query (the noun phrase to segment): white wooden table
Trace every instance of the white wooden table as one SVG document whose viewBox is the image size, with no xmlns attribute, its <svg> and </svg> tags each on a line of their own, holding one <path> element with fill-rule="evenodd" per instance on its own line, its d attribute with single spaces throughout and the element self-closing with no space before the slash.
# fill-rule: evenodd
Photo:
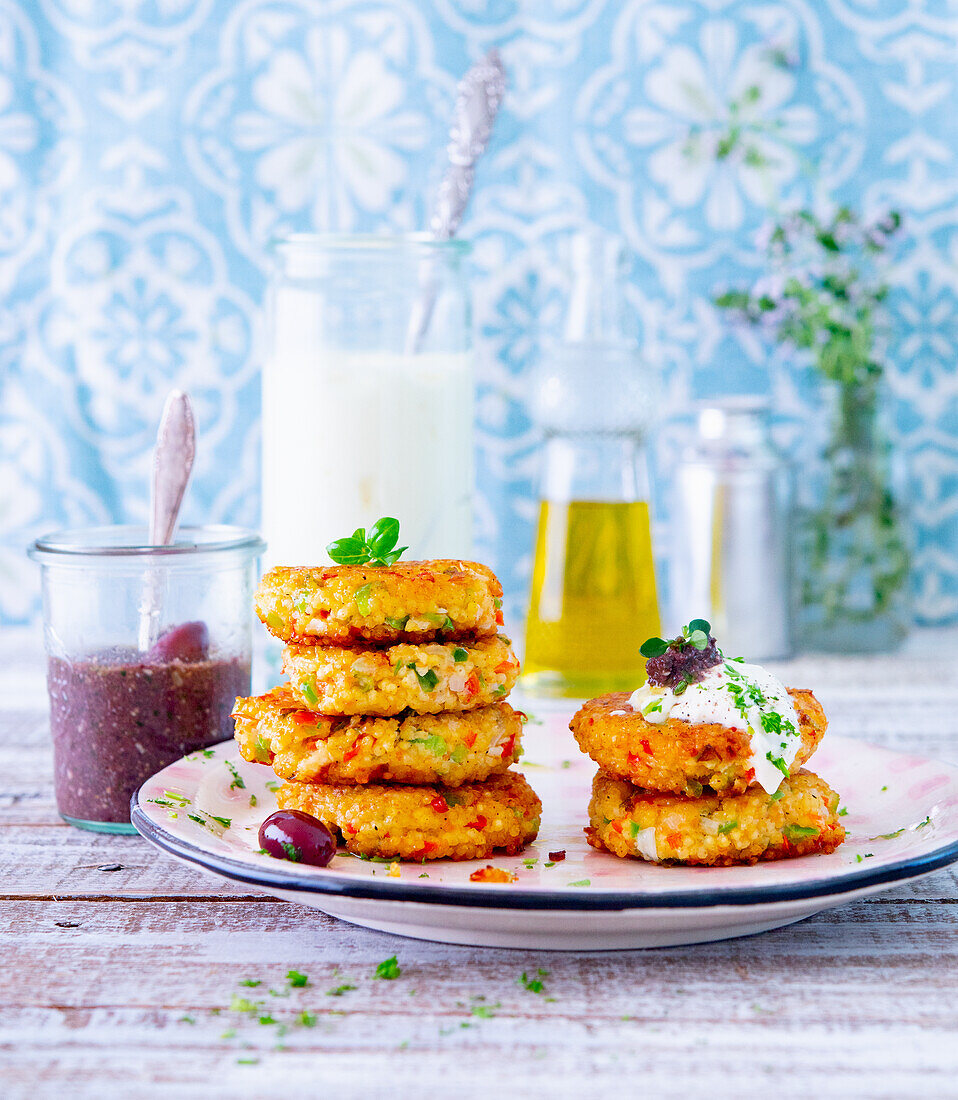
<svg viewBox="0 0 958 1100">
<path fill-rule="evenodd" d="M 761 936 L 699 946 L 603 954 L 472 949 L 406 940 L 356 928 L 293 905 L 248 893 L 175 864 L 137 838 L 97 836 L 64 826 L 55 813 L 44 699 L 37 697 L 42 665 L 18 640 L 0 644 L 0 1097 L 267 1097 L 607 1096 L 958 1097 L 958 876 L 953 870 Z M 958 670 L 952 656 L 891 660 L 804 660 L 788 671 L 790 681 L 816 687 L 837 732 L 958 761 Z M 378 962 L 396 955 L 402 976 L 391 981 L 372 978 Z M 543 982 L 541 993 L 522 987 L 521 973 Z M 290 987 L 291 969 L 309 977 L 306 987 Z"/>
</svg>

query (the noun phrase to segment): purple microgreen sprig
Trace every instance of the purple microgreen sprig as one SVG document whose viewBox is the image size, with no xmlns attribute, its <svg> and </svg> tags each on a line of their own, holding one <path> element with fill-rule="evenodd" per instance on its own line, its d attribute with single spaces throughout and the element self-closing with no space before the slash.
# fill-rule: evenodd
<svg viewBox="0 0 958 1100">
<path fill-rule="evenodd" d="M 640 652 L 646 659 L 646 669 L 649 682 L 658 686 L 671 688 L 675 695 L 680 695 L 691 685 L 702 680 L 709 669 L 721 663 L 722 657 L 712 636 L 709 621 L 702 619 L 694 619 L 684 627 L 681 634 L 675 638 L 667 640 L 656 637 L 648 639 L 640 648 Z"/>
<path fill-rule="evenodd" d="M 646 640 L 640 648 L 640 654 L 648 659 L 663 656 L 669 648 L 682 649 L 685 645 L 689 645 L 700 651 L 704 651 L 708 645 L 711 628 L 709 622 L 703 619 L 695 619 L 682 628 L 682 634 L 668 641 L 658 637 L 652 637 Z"/>
<path fill-rule="evenodd" d="M 378 567 L 392 566 L 408 548 L 408 546 L 395 548 L 399 538 L 400 522 L 392 517 L 382 517 L 367 531 L 363 528 L 358 528 L 351 536 L 337 539 L 326 546 L 327 553 L 333 562 L 340 565 L 361 565 L 366 564 Z"/>
</svg>

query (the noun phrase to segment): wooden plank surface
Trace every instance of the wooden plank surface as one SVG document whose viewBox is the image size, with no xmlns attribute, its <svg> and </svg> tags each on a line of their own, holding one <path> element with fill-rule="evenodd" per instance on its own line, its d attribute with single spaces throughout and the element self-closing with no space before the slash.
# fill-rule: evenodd
<svg viewBox="0 0 958 1100">
<path fill-rule="evenodd" d="M 891 1097 L 958 1096 L 958 873 L 953 869 L 762 936 L 690 947 L 596 954 L 474 949 L 413 941 L 359 929 L 298 906 L 262 897 L 167 860 L 138 838 L 106 837 L 70 829 L 57 819 L 50 786 L 48 735 L 42 709 L 29 700 L 0 714 L 0 1097 L 416 1096 L 551 1097 L 728 1095 Z M 814 684 L 830 713 L 833 731 L 958 761 L 958 674 L 949 659 L 899 661 L 804 661 L 789 668 L 791 682 Z M 403 973 L 394 981 L 374 979 L 376 964 L 395 954 Z M 542 993 L 529 992 L 517 979 L 542 968 Z M 289 986 L 290 969 L 309 976 L 304 989 Z M 921 688 L 914 706 L 906 706 L 911 684 Z"/>
</svg>

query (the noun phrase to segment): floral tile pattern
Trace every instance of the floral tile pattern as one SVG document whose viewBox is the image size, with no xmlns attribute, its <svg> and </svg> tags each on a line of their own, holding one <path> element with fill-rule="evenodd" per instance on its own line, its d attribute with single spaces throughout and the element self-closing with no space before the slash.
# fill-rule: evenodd
<svg viewBox="0 0 958 1100">
<path fill-rule="evenodd" d="M 560 261 L 570 232 L 588 223 L 623 232 L 636 257 L 627 294 L 645 355 L 662 371 L 665 423 L 655 447 L 663 471 L 683 440 L 682 410 L 692 396 L 759 388 L 777 401 L 780 442 L 800 461 L 816 446 L 816 396 L 809 373 L 729 328 L 709 304 L 714 292 L 758 273 L 757 233 L 771 209 L 824 194 L 871 210 L 894 205 L 905 214 L 906 230 L 894 271 L 888 356 L 896 438 L 912 479 L 918 617 L 937 623 L 958 617 L 958 212 L 958 9 L 928 0 L 546 0 L 528 5 L 515 0 L 195 0 L 76 3 L 71 0 L 0 0 L 0 622 L 33 622 L 39 614 L 36 579 L 22 552 L 30 537 L 60 524 L 144 519 L 151 435 L 167 388 L 186 386 L 195 396 L 203 446 L 186 518 L 256 524 L 261 307 L 269 266 L 267 242 L 284 229 L 382 230 L 420 227 L 438 174 L 456 79 L 478 53 L 497 44 L 510 71 L 510 92 L 463 231 L 473 240 L 476 335 L 479 347 L 477 551 L 504 576 L 510 617 L 521 616 L 530 566 L 537 433 L 529 413 L 530 371 L 545 342 L 561 331 L 565 286 Z"/>
</svg>

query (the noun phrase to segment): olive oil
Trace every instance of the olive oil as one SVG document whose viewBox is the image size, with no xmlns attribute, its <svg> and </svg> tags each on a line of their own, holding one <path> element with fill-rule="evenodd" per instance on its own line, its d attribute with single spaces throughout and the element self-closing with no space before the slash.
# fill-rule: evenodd
<svg viewBox="0 0 958 1100">
<path fill-rule="evenodd" d="M 645 663 L 638 650 L 645 638 L 661 634 L 648 504 L 644 501 L 602 501 L 580 500 L 569 502 L 541 501 L 539 513 L 531 598 L 527 623 L 523 686 L 541 693 L 562 696 L 585 697 L 617 690 L 632 690 L 645 682 Z"/>
</svg>

